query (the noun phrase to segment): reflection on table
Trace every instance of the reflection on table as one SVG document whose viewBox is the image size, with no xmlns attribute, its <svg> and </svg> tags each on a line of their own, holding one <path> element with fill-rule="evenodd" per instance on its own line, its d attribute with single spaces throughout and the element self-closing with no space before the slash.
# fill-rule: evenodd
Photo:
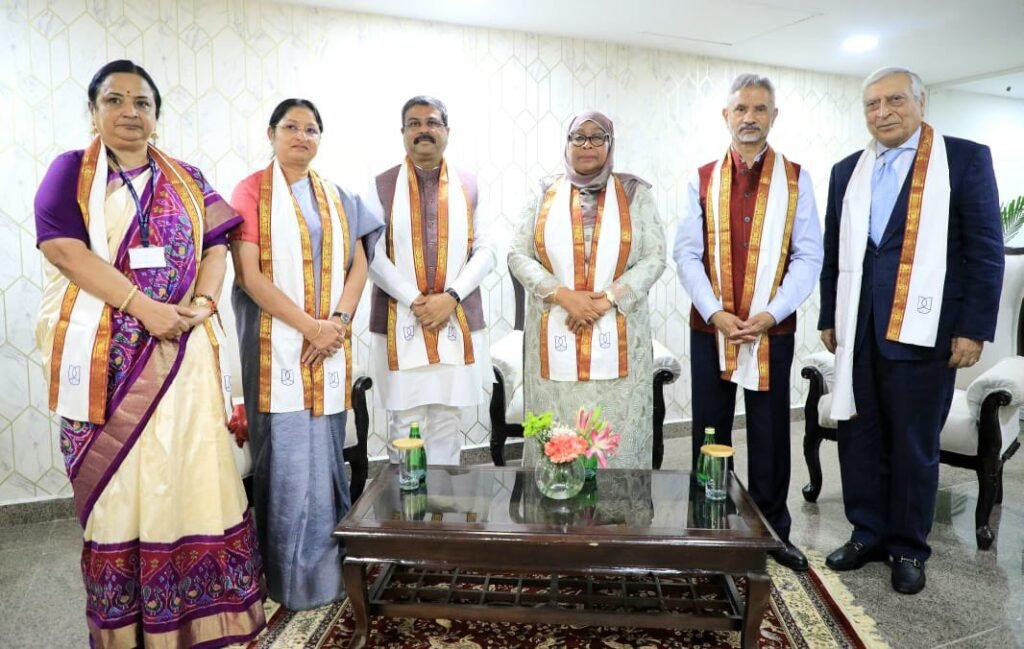
<svg viewBox="0 0 1024 649">
<path fill-rule="evenodd" d="M 514 468 L 489 469 L 484 471 L 455 467 L 431 467 L 424 483 L 417 491 L 400 491 L 394 472 L 384 471 L 378 479 L 388 481 L 372 506 L 364 509 L 360 519 L 379 521 L 419 521 L 458 526 L 520 524 L 554 527 L 590 527 L 609 526 L 634 529 L 717 530 L 749 531 L 732 500 L 712 501 L 706 499 L 703 487 L 689 473 L 680 471 L 599 470 L 595 479 L 587 481 L 581 493 L 567 500 L 545 498 L 536 486 L 532 472 Z"/>
</svg>

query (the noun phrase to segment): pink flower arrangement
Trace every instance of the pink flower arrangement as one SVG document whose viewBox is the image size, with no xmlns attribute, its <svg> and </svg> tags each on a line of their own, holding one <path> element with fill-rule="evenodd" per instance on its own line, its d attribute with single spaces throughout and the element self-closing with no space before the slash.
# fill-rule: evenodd
<svg viewBox="0 0 1024 649">
<path fill-rule="evenodd" d="M 544 452 L 550 461 L 556 463 L 560 463 L 571 462 L 577 459 L 579 455 L 587 450 L 587 441 L 580 437 L 572 430 L 564 429 L 555 432 L 544 446 Z"/>
<path fill-rule="evenodd" d="M 555 424 L 549 411 L 536 416 L 528 412 L 524 426 L 524 437 L 537 437 L 546 458 L 553 463 L 573 462 L 582 455 L 589 459 L 595 458 L 600 468 L 606 468 L 608 464 L 607 458 L 617 453 L 620 440 L 620 435 L 613 432 L 610 424 L 602 420 L 600 407 L 590 411 L 580 408 L 575 419 L 573 428 Z"/>
</svg>

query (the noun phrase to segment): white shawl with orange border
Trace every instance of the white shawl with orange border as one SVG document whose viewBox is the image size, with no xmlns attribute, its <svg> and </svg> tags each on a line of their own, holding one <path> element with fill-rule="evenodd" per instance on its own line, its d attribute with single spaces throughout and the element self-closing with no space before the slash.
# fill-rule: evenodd
<svg viewBox="0 0 1024 649">
<path fill-rule="evenodd" d="M 894 298 L 886 335 L 889 341 L 928 347 L 934 346 L 940 318 L 945 277 L 950 194 L 949 171 L 944 138 L 923 122 L 918 149 L 911 172 L 911 186 Z M 857 414 L 853 390 L 853 357 L 863 272 L 863 262 L 869 235 L 872 173 L 876 155 L 876 141 L 871 139 L 859 158 L 844 195 L 839 230 L 839 247 L 835 326 L 836 348 L 836 371 L 830 416 L 836 420 L 848 420 Z"/>
<path fill-rule="evenodd" d="M 336 188 L 311 171 L 310 182 L 316 200 L 322 227 L 321 265 L 319 292 L 313 273 L 312 247 L 305 220 L 276 159 L 265 171 L 261 182 L 259 212 L 261 272 L 306 313 L 315 319 L 327 319 L 340 300 L 343 291 L 350 243 L 347 219 Z M 351 375 L 351 339 L 347 331 L 343 344 L 344 353 L 325 357 L 322 362 L 309 366 L 300 363 L 304 345 L 304 335 L 283 321 L 261 310 L 259 344 L 259 411 L 277 413 L 311 410 L 314 416 L 336 414 L 350 407 Z"/>
<path fill-rule="evenodd" d="M 632 226 L 625 192 L 620 180 L 612 174 L 598 202 L 598 213 L 593 232 L 589 258 L 585 259 L 586 247 L 578 191 L 561 176 L 547 191 L 535 224 L 535 247 L 541 263 L 564 285 L 579 290 L 606 291 L 624 271 L 632 243 Z M 627 334 L 625 316 L 613 306 L 590 327 L 586 327 L 578 336 L 565 324 L 569 313 L 560 306 L 553 305 L 541 315 L 540 332 L 541 378 L 556 381 L 579 381 L 617 379 L 628 375 Z"/>
</svg>

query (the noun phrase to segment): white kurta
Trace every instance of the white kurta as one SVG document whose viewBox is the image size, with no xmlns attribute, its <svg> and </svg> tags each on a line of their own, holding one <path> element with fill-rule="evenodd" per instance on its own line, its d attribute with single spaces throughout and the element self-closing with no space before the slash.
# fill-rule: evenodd
<svg viewBox="0 0 1024 649">
<path fill-rule="evenodd" d="M 493 383 L 493 372 L 489 352 L 489 338 L 486 328 L 472 333 L 475 362 L 469 365 L 449 365 L 437 364 L 409 370 L 389 371 L 387 352 L 387 336 L 382 334 L 371 334 L 371 368 L 377 402 L 387 410 L 403 410 L 423 405 L 436 404 L 465 407 L 477 405 L 486 399 L 486 388 Z M 473 253 L 460 273 L 449 284 L 461 297 L 469 296 L 495 267 L 499 254 L 499 240 L 490 224 L 482 217 L 479 202 L 473 213 Z M 369 269 L 370 280 L 403 305 L 409 305 L 420 294 L 414 278 L 403 275 L 388 258 L 386 250 L 386 237 L 381 236 L 377 243 L 374 259 Z M 371 182 L 366 197 L 366 204 L 383 218 L 384 211 L 375 182 Z"/>
</svg>

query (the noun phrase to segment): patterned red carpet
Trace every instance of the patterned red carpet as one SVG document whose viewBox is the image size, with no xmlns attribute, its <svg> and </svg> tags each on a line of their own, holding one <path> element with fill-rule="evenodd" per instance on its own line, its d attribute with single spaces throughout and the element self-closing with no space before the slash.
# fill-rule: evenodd
<svg viewBox="0 0 1024 649">
<path fill-rule="evenodd" d="M 699 631 L 488 623 L 438 619 L 391 619 L 375 616 L 371 618 L 369 646 L 399 649 L 553 649 L 557 648 L 650 649 L 663 647 L 713 649 L 739 647 L 739 633 Z M 760 629 L 759 648 L 764 649 L 887 648 L 875 628 L 874 622 L 852 604 L 850 595 L 829 570 L 823 569 L 821 557 L 809 557 L 813 568 L 808 574 L 799 576 L 770 562 L 769 569 L 772 579 L 771 604 Z M 344 649 L 348 645 L 354 626 L 350 605 L 347 601 L 311 611 L 291 612 L 268 601 L 268 630 L 249 645 L 247 649 Z"/>
</svg>

